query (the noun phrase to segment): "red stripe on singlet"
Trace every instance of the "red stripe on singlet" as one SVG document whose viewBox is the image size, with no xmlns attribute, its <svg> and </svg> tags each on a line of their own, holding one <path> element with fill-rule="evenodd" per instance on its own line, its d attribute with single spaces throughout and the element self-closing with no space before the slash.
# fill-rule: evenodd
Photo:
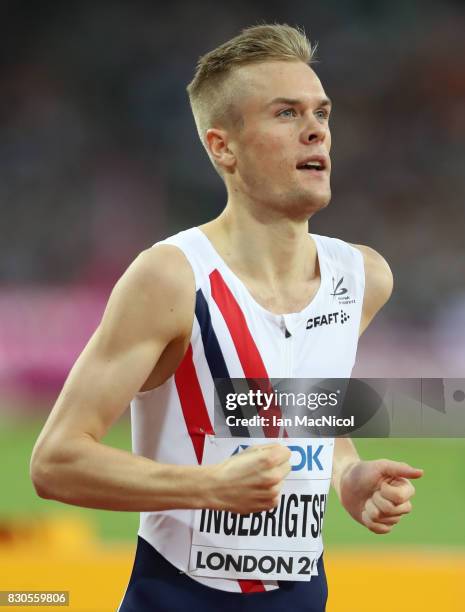
<svg viewBox="0 0 465 612">
<path fill-rule="evenodd" d="M 251 334 L 244 315 L 234 296 L 224 281 L 219 271 L 215 269 L 210 275 L 210 280 L 212 295 L 219 309 L 228 328 L 246 378 L 251 379 L 261 379 L 262 384 L 255 380 L 257 388 L 269 393 L 273 391 L 269 377 L 259 351 Z M 238 580 L 241 590 L 246 593 L 265 591 L 264 582 L 257 580 Z M 266 437 L 277 438 L 279 434 L 279 426 L 268 426 L 263 428 Z M 268 417 L 274 414 L 279 417 L 281 413 L 279 406 L 272 406 L 267 412 Z M 285 430 L 283 436 L 288 437 Z"/>
<path fill-rule="evenodd" d="M 187 430 L 191 438 L 197 459 L 198 463 L 201 464 L 203 454 L 205 438 L 205 433 L 214 434 L 206 405 L 202 393 L 193 361 L 193 351 L 190 343 L 187 351 L 182 361 L 175 372 L 175 381 Z"/>
<path fill-rule="evenodd" d="M 265 393 L 272 393 L 273 389 L 267 371 L 255 342 L 251 334 L 242 310 L 218 270 L 215 269 L 210 275 L 212 295 L 219 308 L 228 328 L 235 347 L 246 378 L 251 379 L 259 379 L 252 382 L 256 387 L 261 389 Z M 280 426 L 269 425 L 262 427 L 266 437 L 275 438 L 279 436 Z M 282 414 L 279 406 L 273 405 L 267 411 L 267 416 L 280 418 Z M 284 438 L 289 436 L 284 430 Z"/>
<path fill-rule="evenodd" d="M 191 438 L 198 462 L 201 465 L 203 453 L 205 436 L 205 432 L 214 434 L 193 362 L 193 354 L 192 347 L 190 344 L 181 363 L 178 367 L 175 374 L 175 382 L 179 397 L 187 429 Z M 261 581 L 249 580 L 237 580 L 243 593 L 261 592 L 265 590 Z"/>
</svg>

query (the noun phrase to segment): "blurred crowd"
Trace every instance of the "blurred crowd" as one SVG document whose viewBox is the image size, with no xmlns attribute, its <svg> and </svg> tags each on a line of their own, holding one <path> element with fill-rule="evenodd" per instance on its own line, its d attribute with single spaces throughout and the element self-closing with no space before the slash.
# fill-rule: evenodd
<svg viewBox="0 0 465 612">
<path fill-rule="evenodd" d="M 225 190 L 198 141 L 185 90 L 200 55 L 253 23 L 272 21 L 301 25 L 319 46 L 316 69 L 333 101 L 333 199 L 330 206 L 311 221 L 311 231 L 373 246 L 387 257 L 396 276 L 396 290 L 384 320 L 402 322 L 418 329 L 448 325 L 444 313 L 465 311 L 465 249 L 463 237 L 465 225 L 465 115 L 464 108 L 465 6 L 461 2 L 395 0 L 388 2 L 360 0 L 280 3 L 270 0 L 266 2 L 204 3 L 106 2 L 53 3 L 3 2 L 0 74 L 0 206 L 1 212 L 0 287 L 74 284 L 109 288 L 139 251 L 169 234 L 203 222 L 217 214 L 225 203 Z"/>
</svg>

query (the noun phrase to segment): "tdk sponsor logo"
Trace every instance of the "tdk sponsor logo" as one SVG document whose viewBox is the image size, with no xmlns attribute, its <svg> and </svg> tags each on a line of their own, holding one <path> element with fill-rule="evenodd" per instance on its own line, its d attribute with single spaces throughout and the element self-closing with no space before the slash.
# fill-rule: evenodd
<svg viewBox="0 0 465 612">
<path fill-rule="evenodd" d="M 317 327 L 334 324 L 343 324 L 347 322 L 350 318 L 348 314 L 342 310 L 336 312 L 328 313 L 308 319 L 307 322 L 306 329 L 313 329 Z"/>
<path fill-rule="evenodd" d="M 249 445 L 240 445 L 233 451 L 232 456 L 237 454 L 246 449 L 249 448 Z"/>
<path fill-rule="evenodd" d="M 304 469 L 308 471 L 312 471 L 316 470 L 323 471 L 323 465 L 321 464 L 319 456 L 323 448 L 323 444 L 315 448 L 311 445 L 307 445 L 306 447 L 302 447 L 294 445 L 289 445 L 288 447 L 292 454 L 291 455 L 290 462 L 292 471 L 299 471 Z M 250 446 L 241 444 L 233 451 L 232 455 L 236 455 Z"/>
<path fill-rule="evenodd" d="M 323 448 L 323 445 L 319 445 L 316 450 L 310 445 L 303 447 L 291 445 L 288 448 L 292 453 L 290 462 L 292 467 L 292 471 L 298 471 L 305 469 L 308 471 L 312 471 L 316 469 L 323 472 L 323 467 L 320 461 L 319 456 Z M 294 463 L 297 456 L 299 460 L 298 463 Z"/>
</svg>

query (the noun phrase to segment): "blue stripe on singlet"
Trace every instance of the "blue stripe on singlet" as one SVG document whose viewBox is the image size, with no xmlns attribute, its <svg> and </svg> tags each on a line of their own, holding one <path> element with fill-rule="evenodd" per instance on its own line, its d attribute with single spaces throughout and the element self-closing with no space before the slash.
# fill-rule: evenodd
<svg viewBox="0 0 465 612">
<path fill-rule="evenodd" d="M 209 308 L 206 300 L 201 289 L 198 289 L 196 296 L 195 314 L 199 324 L 206 358 L 213 379 L 218 378 L 230 378 L 229 372 L 215 332 L 213 328 Z"/>
<path fill-rule="evenodd" d="M 202 340 L 206 359 L 212 376 L 217 393 L 223 407 L 223 412 L 227 414 L 225 408 L 225 398 L 228 393 L 236 393 L 233 385 L 230 376 L 217 336 L 213 327 L 209 307 L 204 295 L 200 288 L 196 294 L 195 314 L 200 327 Z M 251 437 L 247 427 L 235 425 L 231 432 L 232 437 Z M 243 416 L 240 407 L 237 407 L 235 416 L 239 418 Z"/>
</svg>

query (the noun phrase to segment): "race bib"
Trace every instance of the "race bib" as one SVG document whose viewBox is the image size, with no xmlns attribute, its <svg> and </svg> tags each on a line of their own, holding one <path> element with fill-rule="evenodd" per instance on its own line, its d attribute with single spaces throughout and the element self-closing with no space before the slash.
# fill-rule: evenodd
<svg viewBox="0 0 465 612">
<path fill-rule="evenodd" d="M 293 469 L 284 481 L 279 506 L 268 511 L 244 515 L 229 512 L 204 509 L 195 511 L 194 527 L 189 565 L 189 575 L 241 579 L 309 581 L 312 575 L 317 575 L 317 562 L 322 550 L 321 534 L 331 476 L 334 441 L 330 439 L 287 439 L 279 441 L 291 450 L 290 462 Z M 218 463 L 254 444 L 263 444 L 264 440 L 247 438 L 216 439 L 212 436 L 206 436 L 202 465 Z"/>
</svg>

